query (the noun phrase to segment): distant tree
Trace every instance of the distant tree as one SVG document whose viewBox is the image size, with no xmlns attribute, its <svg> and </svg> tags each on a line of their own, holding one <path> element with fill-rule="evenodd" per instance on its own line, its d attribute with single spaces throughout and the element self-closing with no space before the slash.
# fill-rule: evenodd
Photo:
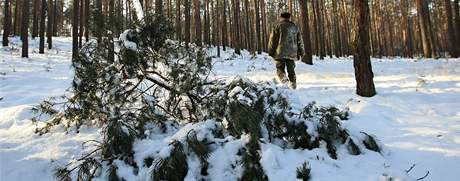
<svg viewBox="0 0 460 181">
<path fill-rule="evenodd" d="M 202 44 L 202 38 L 201 34 L 202 34 L 201 30 L 201 26 L 200 9 L 200 0 L 193 0 L 194 12 L 194 17 L 195 35 L 195 43 L 199 46 L 203 45 Z"/>
<path fill-rule="evenodd" d="M 182 17 L 181 10 L 181 0 L 176 0 L 176 15 L 175 19 L 176 18 L 175 22 L 176 32 L 176 39 L 179 41 L 183 40 L 182 39 L 182 35 L 181 31 L 182 33 L 181 22 L 181 15 Z"/>
<path fill-rule="evenodd" d="M 325 35 L 323 27 L 324 27 L 323 21 L 323 17 L 322 13 L 324 10 L 321 5 L 323 1 L 321 0 L 315 0 L 314 2 L 313 0 L 314 6 L 313 10 L 314 9 L 316 20 L 316 31 L 318 38 L 318 52 L 320 59 L 324 59 L 326 53 L 325 44 Z"/>
<path fill-rule="evenodd" d="M 32 38 L 35 39 L 38 35 L 38 23 L 39 25 L 38 21 L 39 21 L 38 19 L 39 17 L 37 13 L 39 12 L 40 2 L 40 0 L 33 0 L 33 6 L 34 6 L 32 15 L 33 19 L 32 32 Z"/>
<path fill-rule="evenodd" d="M 45 30 L 46 12 L 46 0 L 41 0 L 41 6 L 40 23 L 40 27 L 39 34 L 40 38 L 39 43 L 39 52 L 40 54 L 44 54 L 45 40 Z"/>
<path fill-rule="evenodd" d="M 434 47 L 434 39 L 431 26 L 430 27 L 431 23 L 428 6 L 428 1 L 426 0 L 416 0 L 416 3 L 419 22 L 419 30 L 421 34 L 423 53 L 425 58 L 431 58 L 437 56 L 432 53 L 435 52 Z"/>
<path fill-rule="evenodd" d="M 155 0 L 155 13 L 159 14 L 163 14 L 163 0 Z"/>
<path fill-rule="evenodd" d="M 205 0 L 204 20 L 203 35 L 203 40 L 206 45 L 210 45 L 210 16 L 209 18 L 210 13 L 209 4 L 209 0 Z"/>
<path fill-rule="evenodd" d="M 30 1 L 28 0 L 24 0 L 23 2 L 23 6 L 22 11 L 23 9 L 22 16 L 21 34 L 22 44 L 22 52 L 21 57 L 25 57 L 28 58 L 28 35 L 29 17 L 29 11 Z"/>
<path fill-rule="evenodd" d="M 85 30 L 84 34 L 86 42 L 87 41 L 89 41 L 89 34 L 90 28 L 89 30 L 90 22 L 90 18 L 91 14 L 90 9 L 90 0 L 84 0 L 84 4 L 85 10 L 84 9 L 85 17 L 84 15 L 85 20 L 84 21 L 84 25 L 82 24 L 81 26 L 85 26 Z M 120 19 L 123 20 L 123 18 Z"/>
<path fill-rule="evenodd" d="M 16 0 L 14 4 L 14 18 L 13 31 L 13 35 L 20 35 L 21 33 L 20 26 L 21 28 L 22 17 L 21 15 L 22 11 L 22 0 Z"/>
<path fill-rule="evenodd" d="M 354 4 L 356 15 L 356 27 L 355 34 L 354 61 L 355 77 L 357 85 L 357 89 L 356 93 L 361 96 L 366 97 L 370 97 L 375 96 L 376 92 L 373 80 L 373 75 L 370 57 L 369 29 L 370 25 L 369 7 L 368 0 L 354 0 Z"/>
<path fill-rule="evenodd" d="M 222 19 L 221 23 L 222 31 L 222 41 L 223 51 L 225 51 L 228 44 L 227 29 L 227 0 L 223 0 L 222 13 Z"/>
<path fill-rule="evenodd" d="M 454 26 L 454 30 L 456 38 L 456 42 L 455 46 L 459 49 L 459 57 L 460 55 L 460 15 L 459 0 L 454 0 L 453 3 L 453 13 L 454 21 L 453 19 Z"/>
<path fill-rule="evenodd" d="M 451 4 L 451 0 L 444 0 L 444 4 L 446 9 L 447 23 L 447 28 L 448 26 L 447 33 L 447 44 L 451 57 L 455 57 L 456 58 L 460 56 L 460 51 L 459 53 L 460 48 L 455 45 L 456 40 L 457 40 L 454 28 L 453 19 L 453 10 Z"/>
<path fill-rule="evenodd" d="M 404 52 L 404 56 L 408 57 L 412 57 L 413 51 L 413 47 L 412 38 L 411 33 L 412 35 L 411 22 L 409 16 L 409 2 L 406 0 L 402 0 L 401 2 L 400 0 L 400 4 L 402 19 L 402 30 L 403 36 Z"/>
<path fill-rule="evenodd" d="M 104 16 L 102 10 L 103 6 L 102 5 L 102 0 L 95 0 L 95 6 L 94 17 L 95 29 L 95 33 L 94 33 L 96 37 L 98 42 L 101 42 L 104 30 Z"/>
<path fill-rule="evenodd" d="M 255 24 L 256 38 L 255 47 L 257 47 L 257 53 L 260 54 L 262 53 L 262 48 L 261 31 L 259 7 L 259 0 L 254 0 L 255 14 Z"/>
<path fill-rule="evenodd" d="M 232 2 L 233 8 L 233 24 L 232 28 L 233 32 L 233 48 L 235 49 L 235 53 L 237 54 L 241 54 L 240 47 L 241 49 L 240 38 L 240 28 L 239 17 L 240 17 L 239 10 L 240 12 L 239 4 L 239 0 L 233 0 L 233 4 Z"/>
<path fill-rule="evenodd" d="M 189 43 L 191 40 L 191 15 L 190 4 L 190 0 L 184 0 L 185 6 L 185 28 L 184 26 L 185 34 L 185 42 Z"/>
<path fill-rule="evenodd" d="M 309 22 L 308 16 L 308 11 L 307 0 L 299 0 L 300 2 L 301 21 L 302 33 L 304 45 L 304 47 L 300 47 L 300 48 L 304 48 L 305 52 L 305 54 L 303 58 L 302 57 L 302 62 L 312 65 L 313 64 L 312 57 L 311 43 L 310 36 L 310 31 L 308 22 Z"/>
<path fill-rule="evenodd" d="M 81 0 L 73 0 L 73 8 L 72 13 L 73 11 L 72 26 L 72 59 L 75 59 L 78 54 L 78 50 L 79 46 L 78 47 L 79 27 L 79 5 L 80 7 L 79 2 Z"/>
<path fill-rule="evenodd" d="M 46 31 L 47 39 L 48 49 L 52 49 L 52 44 L 53 28 L 54 18 L 53 8 L 53 0 L 48 0 L 47 13 L 48 17 L 47 26 L 47 33 Z"/>
<path fill-rule="evenodd" d="M 2 43 L 3 46 L 8 46 L 9 41 L 8 38 L 10 34 L 11 30 L 11 19 L 10 4 L 10 0 L 5 0 L 4 11 L 4 29 Z"/>
</svg>

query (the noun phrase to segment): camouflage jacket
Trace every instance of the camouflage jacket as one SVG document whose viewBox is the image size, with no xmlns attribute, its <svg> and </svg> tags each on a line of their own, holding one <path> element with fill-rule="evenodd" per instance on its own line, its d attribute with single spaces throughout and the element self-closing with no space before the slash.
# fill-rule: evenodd
<svg viewBox="0 0 460 181">
<path fill-rule="evenodd" d="M 273 28 L 270 36 L 268 50 L 269 55 L 276 59 L 288 59 L 295 60 L 299 59 L 299 57 L 304 55 L 304 46 L 301 34 L 298 27 L 292 22 L 288 20 L 282 20 Z"/>
</svg>

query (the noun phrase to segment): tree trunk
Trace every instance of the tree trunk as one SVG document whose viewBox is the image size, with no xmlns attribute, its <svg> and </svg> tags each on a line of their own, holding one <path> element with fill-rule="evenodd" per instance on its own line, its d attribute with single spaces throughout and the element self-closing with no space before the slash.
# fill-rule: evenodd
<svg viewBox="0 0 460 181">
<path fill-rule="evenodd" d="M 176 3 L 176 24 L 175 22 L 176 26 L 176 39 L 180 42 L 182 40 L 182 36 L 181 31 L 182 31 L 181 24 L 181 0 L 177 0 Z"/>
<path fill-rule="evenodd" d="M 200 9 L 200 0 L 193 0 L 194 11 L 194 15 L 195 33 L 195 42 L 198 46 L 202 46 L 202 37 L 201 26 Z"/>
<path fill-rule="evenodd" d="M 21 27 L 20 23 L 22 18 L 21 14 L 22 0 L 16 0 L 15 3 L 14 18 L 13 31 L 13 35 L 20 35 L 21 33 L 20 27 Z"/>
<path fill-rule="evenodd" d="M 5 2 L 4 9 L 5 7 L 4 13 L 5 17 L 4 24 L 4 29 L 2 43 L 3 46 L 8 46 L 9 41 L 8 38 L 11 31 L 11 19 L 10 4 L 10 0 L 5 0 Z"/>
<path fill-rule="evenodd" d="M 83 44 L 84 29 L 86 27 L 82 25 L 84 25 L 85 17 L 86 16 L 84 11 L 85 7 L 84 6 L 84 1 L 86 0 L 79 0 L 79 7 L 78 24 L 79 31 L 78 34 L 78 47 L 81 48 Z M 110 24 L 112 25 L 111 27 L 113 31 L 114 25 L 114 24 Z M 111 2 L 113 2 L 113 0 L 108 0 Z"/>
<path fill-rule="evenodd" d="M 234 0 L 233 3 L 233 16 L 234 26 L 233 24 L 234 31 L 234 35 L 235 35 L 233 39 L 234 43 L 234 45 L 235 53 L 239 55 L 241 54 L 240 47 L 241 49 L 240 34 L 240 30 L 239 25 L 240 27 L 239 20 L 239 10 L 240 12 L 239 5 L 239 0 Z"/>
<path fill-rule="evenodd" d="M 402 27 L 404 51 L 404 56 L 408 57 L 412 57 L 412 47 L 411 32 L 409 16 L 409 4 L 407 0 L 404 0 L 400 1 L 400 4 L 402 16 Z"/>
<path fill-rule="evenodd" d="M 254 0 L 255 12 L 255 23 L 256 37 L 257 53 L 260 54 L 262 53 L 262 48 L 261 31 L 260 20 L 259 5 L 258 0 Z"/>
<path fill-rule="evenodd" d="M 357 84 L 357 89 L 356 93 L 361 96 L 366 97 L 370 97 L 375 96 L 376 92 L 373 80 L 373 75 L 371 63 L 370 58 L 369 33 L 369 25 L 370 21 L 368 0 L 354 0 L 355 11 L 357 15 L 356 19 L 357 31 L 354 32 L 357 33 L 355 43 L 354 66 L 355 72 L 355 76 Z"/>
<path fill-rule="evenodd" d="M 311 43 L 310 36 L 310 32 L 308 22 L 309 22 L 308 15 L 308 11 L 307 0 L 300 0 L 301 16 L 301 22 L 302 36 L 304 44 L 304 47 L 298 47 L 300 48 L 304 48 L 305 53 L 303 59 L 302 57 L 302 62 L 311 65 L 313 64 L 312 58 Z"/>
<path fill-rule="evenodd" d="M 417 10 L 418 15 L 419 19 L 419 30 L 421 33 L 422 42 L 423 52 L 425 58 L 431 58 L 433 57 L 432 52 L 432 46 L 431 33 L 429 29 L 429 19 L 428 4 L 427 0 L 416 0 Z"/>
<path fill-rule="evenodd" d="M 246 45 L 248 50 L 252 52 L 253 51 L 252 44 L 252 39 L 251 41 L 252 34 L 250 22 L 250 18 L 249 9 L 250 9 L 249 4 L 249 0 L 245 0 L 244 2 L 246 18 L 245 16 L 245 28 L 246 34 L 245 38 L 247 42 Z"/>
<path fill-rule="evenodd" d="M 226 9 L 227 3 L 226 1 L 228 0 L 223 0 L 223 6 L 222 10 L 223 10 L 222 16 L 223 14 L 222 23 L 222 39 L 223 51 L 226 51 L 226 46 L 228 45 L 227 28 L 227 11 Z"/>
<path fill-rule="evenodd" d="M 53 18 L 54 15 L 53 10 L 53 0 L 48 0 L 47 12 L 48 17 L 47 26 L 47 31 L 46 36 L 47 34 L 47 39 L 48 49 L 52 49 L 52 39 L 53 33 L 52 35 L 53 27 Z"/>
<path fill-rule="evenodd" d="M 191 19 L 190 0 L 185 0 L 185 29 L 184 27 L 185 33 L 185 42 L 190 43 L 191 37 L 190 38 L 191 32 L 191 26 L 190 28 L 191 23 Z"/>
<path fill-rule="evenodd" d="M 85 30 L 84 34 L 86 42 L 90 41 L 89 40 L 89 33 L 90 29 L 89 28 L 90 24 L 89 22 L 91 13 L 90 12 L 90 0 L 84 0 L 85 6 L 85 11 L 84 9 L 85 15 L 85 22 L 83 23 L 85 23 L 84 27 L 85 25 Z M 83 26 L 82 24 L 81 26 Z"/>
<path fill-rule="evenodd" d="M 21 57 L 25 57 L 28 58 L 28 32 L 29 26 L 29 8 L 30 2 L 29 0 L 25 0 L 23 1 L 22 14 L 21 36 L 22 42 L 22 53 Z"/>
<path fill-rule="evenodd" d="M 267 19 L 265 5 L 265 0 L 259 0 L 261 15 L 262 22 L 261 27 L 262 36 L 261 40 L 263 47 L 262 45 L 262 50 L 265 51 L 269 50 L 268 49 L 268 40 L 269 36 L 267 30 Z"/>
<path fill-rule="evenodd" d="M 102 42 L 102 38 L 104 29 L 104 16 L 102 12 L 102 0 L 95 0 L 95 13 L 94 17 L 95 25 L 95 35 L 97 39 L 97 42 L 100 43 Z"/>
<path fill-rule="evenodd" d="M 457 47 L 457 51 L 459 56 L 460 56 L 460 15 L 459 0 L 454 0 L 453 8 L 454 24 L 454 30 L 456 39 L 455 43 L 456 41 L 455 47 Z"/>
<path fill-rule="evenodd" d="M 39 54 L 44 54 L 45 42 L 45 30 L 46 12 L 46 0 L 41 0 L 41 4 L 40 27 L 39 34 L 40 38 L 39 43 Z"/>
<path fill-rule="evenodd" d="M 203 36 L 204 42 L 206 45 L 210 45 L 210 39 L 209 35 L 210 31 L 209 12 L 210 12 L 209 7 L 209 0 L 205 0 L 205 4 L 204 19 L 204 27 Z"/>
<path fill-rule="evenodd" d="M 58 19 L 59 21 L 58 17 L 59 19 L 59 14 L 57 10 L 57 6 L 58 6 L 57 0 L 54 1 L 53 12 L 53 26 L 52 33 L 53 31 L 53 36 L 57 36 L 57 26 L 59 22 Z"/>
<path fill-rule="evenodd" d="M 223 32 L 219 32 L 220 27 L 221 23 L 220 17 L 219 14 L 220 3 L 219 2 L 221 1 L 217 1 L 216 4 L 216 8 L 215 12 L 216 12 L 214 16 L 216 19 L 216 25 L 217 25 L 216 29 L 216 33 L 217 49 L 217 56 L 219 57 L 221 56 L 220 47 L 222 40 L 219 35 L 221 34 L 218 34 Z"/>
<path fill-rule="evenodd" d="M 163 0 L 155 0 L 155 13 L 158 14 L 163 14 Z"/>
<path fill-rule="evenodd" d="M 318 27 L 317 16 L 316 17 L 317 13 L 316 2 L 314 1 L 312 1 L 313 21 L 313 27 L 314 43 L 314 51 L 316 55 L 319 55 L 319 35 L 318 30 L 320 30 L 316 27 Z"/>
<path fill-rule="evenodd" d="M 39 12 L 39 6 L 40 0 L 33 0 L 34 4 L 33 4 L 34 6 L 33 11 L 32 15 L 33 13 L 33 19 L 32 34 L 32 38 L 35 39 L 37 37 L 38 33 L 38 17 L 40 17 L 36 14 Z"/>
<path fill-rule="evenodd" d="M 79 32 L 78 34 L 79 26 L 79 1 L 81 0 L 73 0 L 73 7 L 72 30 L 72 59 L 74 59 L 77 57 L 78 53 L 78 42 Z"/>
<path fill-rule="evenodd" d="M 341 39 L 339 27 L 340 26 L 340 22 L 338 19 L 337 1 L 333 1 L 332 3 L 333 7 L 333 17 L 334 27 L 335 45 L 335 53 L 337 57 L 339 57 L 343 56 L 342 52 Z"/>
<path fill-rule="evenodd" d="M 450 56 L 455 58 L 459 57 L 458 47 L 456 47 L 455 42 L 457 39 L 455 33 L 453 22 L 453 18 L 451 2 L 450 0 L 444 0 L 446 10 L 447 22 L 448 29 L 447 32 L 447 44 L 450 55 Z"/>
<path fill-rule="evenodd" d="M 324 10 L 320 4 L 318 4 L 323 2 L 321 1 L 317 1 L 315 0 L 317 10 L 316 10 L 317 28 L 317 32 L 319 36 L 319 56 L 321 60 L 324 59 L 326 51 L 325 48 L 325 35 L 323 27 L 324 27 L 323 21 L 322 18 L 322 13 Z"/>
</svg>

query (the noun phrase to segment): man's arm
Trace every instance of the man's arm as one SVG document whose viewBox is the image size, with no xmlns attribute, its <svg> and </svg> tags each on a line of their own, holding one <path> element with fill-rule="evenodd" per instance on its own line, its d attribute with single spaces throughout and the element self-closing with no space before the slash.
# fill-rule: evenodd
<svg viewBox="0 0 460 181">
<path fill-rule="evenodd" d="M 268 52 L 270 56 L 274 57 L 275 55 L 279 40 L 279 29 L 276 25 L 272 30 L 271 34 L 270 35 L 268 48 Z"/>
<path fill-rule="evenodd" d="M 298 44 L 297 42 L 298 46 L 298 55 L 297 55 L 300 60 L 300 57 L 304 56 L 305 52 L 304 49 L 305 51 L 305 49 L 302 36 L 300 31 L 298 31 L 297 36 Z"/>
</svg>

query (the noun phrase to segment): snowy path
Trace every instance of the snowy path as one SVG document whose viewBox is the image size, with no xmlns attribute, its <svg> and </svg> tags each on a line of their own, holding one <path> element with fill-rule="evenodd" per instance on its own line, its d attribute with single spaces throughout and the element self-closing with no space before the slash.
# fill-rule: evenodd
<svg viewBox="0 0 460 181">
<path fill-rule="evenodd" d="M 460 60 L 406 60 L 402 59 L 388 60 L 374 59 L 373 64 L 378 95 L 372 98 L 361 98 L 354 94 L 355 88 L 352 61 L 348 58 L 342 59 L 315 60 L 314 67 L 298 63 L 296 68 L 298 75 L 298 90 L 285 90 L 294 106 L 302 107 L 312 101 L 325 105 L 334 104 L 349 107 L 352 113 L 351 119 L 343 124 L 351 124 L 357 131 L 364 130 L 375 135 L 385 145 L 383 157 L 375 153 L 368 153 L 358 156 L 345 156 L 337 161 L 331 160 L 325 162 L 311 162 L 313 177 L 319 180 L 377 180 L 383 173 L 392 174 L 387 168 L 403 171 L 415 163 L 416 167 L 408 174 L 416 178 L 423 176 L 427 170 L 431 172 L 426 180 L 445 181 L 458 181 L 460 164 Z M 31 115 L 30 108 L 46 97 L 60 95 L 69 87 L 73 76 L 70 67 L 70 39 L 57 39 L 55 45 L 59 48 L 45 55 L 32 54 L 29 60 L 19 58 L 19 50 L 0 49 L 0 181 L 21 180 L 52 180 L 52 168 L 80 155 L 82 142 L 97 136 L 96 131 L 88 129 L 79 135 L 66 136 L 63 132 L 40 137 L 33 134 L 35 128 L 29 119 Z M 313 151 L 285 151 L 267 144 L 263 149 L 262 164 L 272 180 L 291 180 L 295 178 L 293 170 L 307 158 L 315 157 L 317 153 Z M 217 77 L 245 76 L 255 81 L 269 81 L 273 79 L 274 66 L 264 55 L 252 61 L 248 55 L 236 60 L 216 61 L 214 72 Z M 231 55 L 226 54 L 224 60 Z"/>
</svg>

